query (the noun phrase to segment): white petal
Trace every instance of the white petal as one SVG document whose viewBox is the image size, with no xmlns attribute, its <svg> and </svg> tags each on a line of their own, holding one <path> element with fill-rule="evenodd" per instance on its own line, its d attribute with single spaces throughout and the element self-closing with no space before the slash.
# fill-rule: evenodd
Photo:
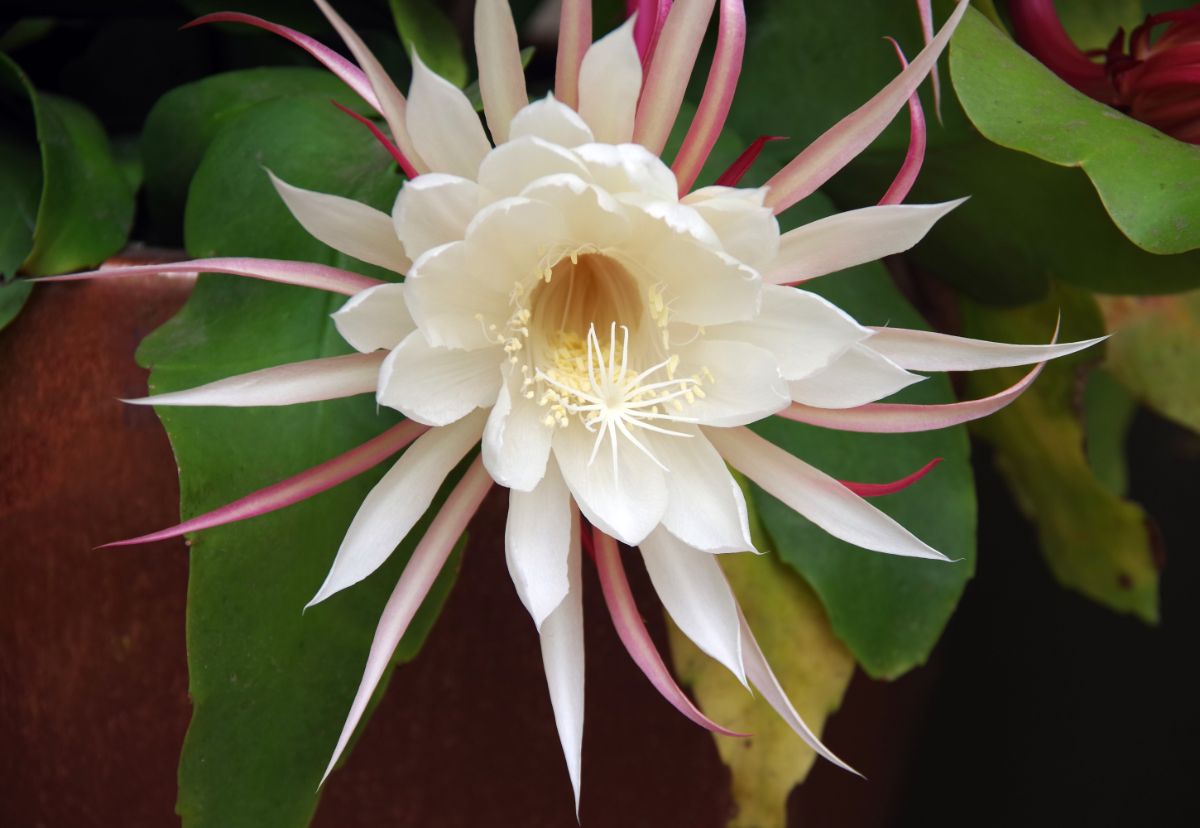
<svg viewBox="0 0 1200 828">
<path fill-rule="evenodd" d="M 416 329 L 404 299 L 405 284 L 382 284 L 355 294 L 337 311 L 331 315 L 339 334 L 352 346 L 364 354 L 379 349 L 393 349 L 407 336 Z"/>
<path fill-rule="evenodd" d="M 550 92 L 545 98 L 532 103 L 520 110 L 512 120 L 509 131 L 509 141 L 525 136 L 535 137 L 566 148 L 570 148 L 595 141 L 593 133 L 587 124 L 575 110 L 556 99 Z"/>
<path fill-rule="evenodd" d="M 556 243 L 567 237 L 565 218 L 559 210 L 543 202 L 526 198 L 506 198 L 483 209 L 467 229 L 466 266 L 477 287 L 490 291 L 503 292 L 506 304 L 515 284 L 519 282 L 526 286 L 533 282 L 551 262 L 547 260 L 547 252 Z"/>
<path fill-rule="evenodd" d="M 1106 337 L 1068 343 L 1034 344 L 1015 344 L 985 341 L 925 331 L 884 327 L 876 329 L 865 345 L 906 369 L 936 371 L 967 371 L 1025 365 L 1065 356 L 1104 341 Z"/>
<path fill-rule="evenodd" d="M 576 422 L 567 427 L 556 429 L 553 440 L 554 454 L 564 478 L 581 510 L 593 524 L 609 535 L 629 545 L 638 545 L 659 522 L 666 508 L 667 493 L 663 472 L 654 462 L 624 438 L 618 436 L 618 465 L 614 468 L 608 435 L 590 464 L 595 436 Z"/>
<path fill-rule="evenodd" d="M 742 660 L 740 621 L 736 601 L 715 557 L 706 552 L 689 547 L 659 527 L 642 542 L 640 549 L 651 581 L 662 603 L 677 626 L 697 647 L 729 669 L 742 684 L 747 684 Z"/>
<path fill-rule="evenodd" d="M 486 118 L 494 141 L 498 145 L 508 140 L 510 123 L 517 112 L 528 103 L 522 64 L 515 25 L 507 0 L 477 0 L 475 7 L 474 30 L 480 90 Z"/>
<path fill-rule="evenodd" d="M 785 286 L 763 285 L 761 312 L 755 319 L 707 328 L 706 333 L 713 338 L 746 342 L 764 348 L 776 356 L 782 376 L 786 379 L 801 379 L 823 368 L 854 344 L 868 338 L 872 333 L 839 308 L 816 294 Z"/>
<path fill-rule="evenodd" d="M 540 632 L 541 649 L 550 697 L 557 729 L 575 795 L 578 810 L 581 769 L 581 752 L 584 718 L 584 650 L 580 543 L 578 513 L 572 508 L 571 543 L 568 561 L 569 590 L 565 598 L 543 623 Z"/>
<path fill-rule="evenodd" d="M 626 208 L 608 193 L 574 175 L 560 174 L 538 179 L 523 190 L 523 195 L 552 208 L 562 223 L 562 242 L 586 246 L 590 249 L 623 248 L 632 232 L 632 224 L 626 213 Z"/>
<path fill-rule="evenodd" d="M 473 180 L 442 173 L 429 173 L 405 182 L 397 197 L 392 214 L 395 231 L 409 257 L 415 261 L 429 250 L 449 242 L 463 240 L 467 226 L 481 206 L 481 194 L 478 186 Z"/>
<path fill-rule="evenodd" d="M 765 192 L 761 189 L 747 189 L 713 186 L 695 190 L 681 201 L 697 211 L 719 238 L 723 250 L 753 268 L 760 270 L 776 258 L 780 245 L 779 225 L 772 211 L 763 204 Z"/>
<path fill-rule="evenodd" d="M 369 576 L 388 558 L 428 508 L 446 476 L 462 459 L 477 441 L 483 427 L 484 413 L 478 412 L 449 426 L 428 431 L 414 442 L 364 499 L 344 538 L 325 581 L 308 607 Z"/>
<path fill-rule="evenodd" d="M 464 242 L 456 242 L 432 249 L 415 262 L 405 283 L 405 299 L 414 320 L 428 341 L 435 346 L 469 349 L 488 348 L 496 344 L 495 337 L 488 334 L 489 325 L 497 325 L 497 331 L 510 314 L 508 291 L 512 282 L 490 281 L 485 277 L 494 275 L 491 271 L 474 269 L 467 267 L 467 250 Z"/>
<path fill-rule="evenodd" d="M 676 233 L 686 235 L 700 242 L 707 248 L 714 251 L 723 251 L 721 241 L 716 232 L 696 209 L 673 200 L 669 201 L 636 193 L 616 196 L 623 203 L 634 207 L 640 212 L 666 226 Z"/>
<path fill-rule="evenodd" d="M 516 491 L 528 491 L 534 488 L 547 472 L 547 465 L 553 432 L 553 428 L 544 424 L 545 410 L 521 394 L 521 377 L 518 371 L 509 371 L 507 381 L 502 385 L 485 429 L 482 446 L 483 461 L 490 474 L 497 483 Z"/>
<path fill-rule="evenodd" d="M 546 617 L 556 609 L 568 593 L 568 553 L 572 541 L 571 522 L 573 508 L 568 490 L 557 468 L 552 465 L 536 488 L 528 492 L 510 491 L 505 537 L 505 548 L 508 570 L 522 602 L 531 615 L 537 628 L 541 629 Z"/>
<path fill-rule="evenodd" d="M 383 354 L 352 354 L 345 356 L 316 359 L 267 368 L 227 378 L 190 389 L 123 401 L 132 404 L 148 405 L 245 407 L 258 406 L 279 406 L 341 398 L 373 391 L 378 381 Z"/>
<path fill-rule="evenodd" d="M 633 260 L 643 266 L 648 284 L 661 284 L 669 305 L 672 320 L 700 326 L 708 326 L 752 319 L 759 313 L 762 293 L 762 283 L 758 273 L 727 254 L 713 250 L 690 236 L 674 232 L 659 220 L 656 232 L 639 233 L 639 246 L 632 251 Z M 643 218 L 647 223 L 657 220 Z"/>
<path fill-rule="evenodd" d="M 387 214 L 348 198 L 306 190 L 283 182 L 268 170 L 272 183 L 291 213 L 311 236 L 337 250 L 362 261 L 400 273 L 408 271 L 410 262 Z"/>
<path fill-rule="evenodd" d="M 669 471 L 665 477 L 668 490 L 668 503 L 662 518 L 662 526 L 677 538 L 690 546 L 711 553 L 754 551 L 749 529 L 746 503 L 742 491 L 730 474 L 722 458 L 697 428 L 672 424 L 670 428 L 692 435 L 688 437 L 656 436 L 652 450 Z"/>
<path fill-rule="evenodd" d="M 478 116 L 464 93 L 452 84 L 429 70 L 414 49 L 412 54 L 413 78 L 406 113 L 407 126 L 417 150 L 433 172 L 451 173 L 465 178 L 474 179 L 481 161 L 491 148 Z"/>
<path fill-rule="evenodd" d="M 783 235 L 778 255 L 764 271 L 764 280 L 777 284 L 803 281 L 908 250 L 921 240 L 937 221 L 966 199 L 960 199 L 946 203 L 927 205 L 890 205 L 874 206 L 836 214 L 792 230 Z"/>
<path fill-rule="evenodd" d="M 676 178 L 667 165 L 643 147 L 635 144 L 614 145 L 599 143 L 578 146 L 575 151 L 587 166 L 595 183 L 612 194 L 631 193 L 673 202 L 678 198 Z"/>
<path fill-rule="evenodd" d="M 729 429 L 711 428 L 703 431 L 725 459 L 770 494 L 835 537 L 864 548 L 889 554 L 945 560 L 945 556 L 925 544 L 889 516 L 877 509 L 838 481 L 795 457 L 745 428 Z"/>
<path fill-rule="evenodd" d="M 465 351 L 430 346 L 418 330 L 410 335 L 385 359 L 379 374 L 378 403 L 399 410 L 410 418 L 427 425 L 441 426 L 457 421 L 477 408 L 490 407 L 495 402 L 501 383 L 500 364 L 503 358 L 499 348 Z"/>
<path fill-rule="evenodd" d="M 597 142 L 607 144 L 623 144 L 632 141 L 635 116 L 642 82 L 642 68 L 633 36 L 634 19 L 631 17 L 621 26 L 592 44 L 583 58 L 579 76 L 579 113 L 590 126 Z"/>
<path fill-rule="evenodd" d="M 770 666 L 739 608 L 739 616 L 742 633 L 742 653 L 747 676 L 753 685 L 778 714 L 815 752 L 843 769 L 860 776 L 858 772 L 830 751 L 807 725 L 792 704 Z"/>
<path fill-rule="evenodd" d="M 805 405 L 835 409 L 856 407 L 885 398 L 925 378 L 908 372 L 864 345 L 856 343 L 825 368 L 802 379 L 788 382 L 792 399 Z"/>
<path fill-rule="evenodd" d="M 492 151 L 480 166 L 478 180 L 490 200 L 519 195 L 529 183 L 546 176 L 567 173 L 587 179 L 590 175 L 587 168 L 572 151 L 537 137 L 526 136 L 514 139 Z"/>
<path fill-rule="evenodd" d="M 321 779 L 321 785 L 334 768 L 365 713 L 381 679 L 406 631 L 469 522 L 493 484 L 477 460 L 469 466 L 415 547 L 380 615 L 361 679 L 331 758 Z"/>
<path fill-rule="evenodd" d="M 678 349 L 680 360 L 678 376 L 698 376 L 702 381 L 700 388 L 704 396 L 684 406 L 679 415 L 698 419 L 701 424 L 719 426 L 745 425 L 786 408 L 791 402 L 787 385 L 780 375 L 777 359 L 769 352 L 752 344 L 701 337 L 693 343 Z"/>
</svg>

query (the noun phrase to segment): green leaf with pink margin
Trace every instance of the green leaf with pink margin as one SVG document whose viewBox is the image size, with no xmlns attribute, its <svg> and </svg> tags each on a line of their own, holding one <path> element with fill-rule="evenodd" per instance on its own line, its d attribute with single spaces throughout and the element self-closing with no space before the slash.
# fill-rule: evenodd
<svg viewBox="0 0 1200 828">
<path fill-rule="evenodd" d="M 1114 223 L 1133 243 L 1154 254 L 1176 254 L 1200 248 L 1200 148 L 1174 139 L 1072 89 L 973 9 L 964 19 L 953 40 L 949 62 L 953 84 L 966 115 L 985 137 L 996 143 L 1061 166 L 1079 167 L 1087 174 Z"/>
</svg>

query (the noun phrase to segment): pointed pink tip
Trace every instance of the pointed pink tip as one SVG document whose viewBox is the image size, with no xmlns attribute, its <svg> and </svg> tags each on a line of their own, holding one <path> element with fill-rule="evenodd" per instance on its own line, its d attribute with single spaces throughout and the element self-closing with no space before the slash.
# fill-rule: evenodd
<svg viewBox="0 0 1200 828">
<path fill-rule="evenodd" d="M 936 467 L 944 458 L 938 457 L 933 459 L 920 469 L 898 480 L 888 483 L 859 483 L 848 481 L 839 481 L 847 488 L 861 497 L 874 497 L 892 494 L 907 488 L 920 480 Z"/>
<path fill-rule="evenodd" d="M 408 179 L 413 179 L 417 177 L 418 173 L 411 163 L 394 142 L 390 140 L 372 120 L 352 110 L 335 100 L 330 100 L 330 103 L 342 112 L 366 127 L 397 163 Z"/>
<path fill-rule="evenodd" d="M 923 164 L 927 140 L 927 131 L 924 114 L 918 93 L 915 89 L 908 102 L 910 125 L 909 143 L 905 158 L 893 181 L 879 202 L 880 205 L 902 203 L 912 189 Z M 902 70 L 908 67 L 908 61 L 897 41 L 889 36 L 885 36 L 893 47 L 900 62 Z"/>
<path fill-rule="evenodd" d="M 714 183 L 719 186 L 736 186 L 753 164 L 760 154 L 767 143 L 772 141 L 787 140 L 788 136 L 768 135 L 757 137 L 730 166 L 727 170 L 720 175 Z"/>
<path fill-rule="evenodd" d="M 180 26 L 180 31 L 211 23 L 229 22 L 234 23 L 242 22 L 267 23 L 268 21 L 243 13 L 226 11 L 210 13 L 196 18 Z"/>
</svg>

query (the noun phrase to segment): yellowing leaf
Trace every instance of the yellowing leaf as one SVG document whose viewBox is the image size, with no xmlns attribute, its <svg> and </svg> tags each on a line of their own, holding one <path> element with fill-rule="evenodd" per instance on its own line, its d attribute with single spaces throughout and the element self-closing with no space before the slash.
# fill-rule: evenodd
<svg viewBox="0 0 1200 828">
<path fill-rule="evenodd" d="M 1200 325 L 1200 290 L 1166 297 L 1097 297 L 1109 328 L 1115 333 L 1109 344 L 1107 367 L 1138 399 L 1161 414 L 1193 430 L 1200 431 Z"/>
<path fill-rule="evenodd" d="M 750 625 L 785 690 L 805 722 L 819 735 L 828 716 L 838 707 L 855 668 L 853 656 L 835 636 L 818 597 L 802 578 L 772 552 L 761 556 L 746 554 L 720 556 L 720 561 Z M 698 650 L 673 624 L 668 624 L 673 665 L 679 678 L 691 687 L 700 706 L 711 719 L 751 735 L 745 739 L 714 736 L 722 760 L 731 770 L 733 798 L 738 807 L 729 828 L 783 828 L 786 822 L 786 801 L 791 790 L 805 778 L 817 757 L 760 696 L 749 693 L 725 668 Z M 759 550 L 771 548 L 752 514 L 751 523 Z"/>
<path fill-rule="evenodd" d="M 1120 497 L 1096 477 L 1086 458 L 1084 432 L 1077 409 L 1082 369 L 1100 360 L 1101 354 L 1089 351 L 1055 361 L 1046 368 L 1032 388 L 1005 410 L 972 424 L 972 431 L 995 448 L 995 461 L 1023 511 L 1036 523 L 1043 555 L 1058 581 L 1115 610 L 1132 613 L 1148 623 L 1158 621 L 1158 571 L 1147 517 L 1139 505 Z M 1011 341 L 1045 341 L 1061 306 L 1064 340 L 1094 336 L 1102 324 L 1088 295 L 1058 292 L 1043 304 L 1012 310 L 997 310 L 964 303 L 964 332 L 970 336 Z M 965 382 L 968 395 L 988 396 L 1015 381 L 1024 369 L 1007 369 L 970 374 Z"/>
</svg>

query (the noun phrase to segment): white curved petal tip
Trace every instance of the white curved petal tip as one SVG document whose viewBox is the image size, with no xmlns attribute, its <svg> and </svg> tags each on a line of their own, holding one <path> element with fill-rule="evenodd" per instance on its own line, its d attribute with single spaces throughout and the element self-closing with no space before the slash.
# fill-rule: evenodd
<svg viewBox="0 0 1200 828">
<path fill-rule="evenodd" d="M 798 736 L 819 756 L 865 780 L 865 776 L 833 753 L 808 726 L 793 705 L 771 667 L 747 622 L 743 613 L 739 607 L 738 613 L 743 652 L 748 676 L 763 698 Z"/>
</svg>

